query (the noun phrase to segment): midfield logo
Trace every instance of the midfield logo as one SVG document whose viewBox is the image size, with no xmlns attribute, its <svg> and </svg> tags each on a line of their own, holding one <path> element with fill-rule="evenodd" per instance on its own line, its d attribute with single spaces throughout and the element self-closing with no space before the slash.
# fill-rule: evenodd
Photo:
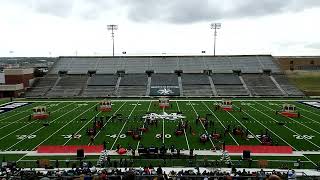
<svg viewBox="0 0 320 180">
<path fill-rule="evenodd" d="M 157 92 L 162 95 L 167 95 L 175 93 L 170 89 L 166 88 L 165 88 L 163 89 L 159 89 Z"/>
<path fill-rule="evenodd" d="M 175 113 L 171 113 L 169 114 L 165 112 L 164 112 L 160 114 L 155 113 L 151 113 L 144 116 L 143 117 L 144 119 L 148 118 L 152 120 L 159 119 L 174 120 L 187 118 L 181 114 Z"/>
</svg>

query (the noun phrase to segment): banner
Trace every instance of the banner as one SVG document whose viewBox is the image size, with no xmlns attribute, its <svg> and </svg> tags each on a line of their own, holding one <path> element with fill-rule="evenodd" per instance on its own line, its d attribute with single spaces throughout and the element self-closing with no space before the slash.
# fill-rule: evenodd
<svg viewBox="0 0 320 180">
<path fill-rule="evenodd" d="M 150 96 L 180 96 L 180 90 L 179 86 L 151 86 L 150 91 Z"/>
</svg>

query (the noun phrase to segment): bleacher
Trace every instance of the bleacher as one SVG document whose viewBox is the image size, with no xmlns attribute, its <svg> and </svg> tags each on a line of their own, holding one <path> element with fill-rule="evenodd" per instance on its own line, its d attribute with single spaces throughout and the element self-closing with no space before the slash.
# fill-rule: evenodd
<svg viewBox="0 0 320 180">
<path fill-rule="evenodd" d="M 35 83 L 33 88 L 29 89 L 31 90 L 27 92 L 27 97 L 40 97 L 45 96 L 46 92 L 50 90 L 54 85 L 58 78 L 58 75 L 48 75 L 45 77 L 43 77 L 38 80 L 39 81 Z"/>
<path fill-rule="evenodd" d="M 284 91 L 290 96 L 302 96 L 304 95 L 298 88 L 291 84 L 286 76 L 287 75 L 281 74 L 274 74 L 272 75 Z"/>
<path fill-rule="evenodd" d="M 48 92 L 46 96 L 51 97 L 74 97 L 79 96 L 80 93 L 83 88 L 86 84 L 88 77 L 86 74 L 84 75 L 66 75 L 62 76 L 58 83 Z"/>
<path fill-rule="evenodd" d="M 151 79 L 151 86 L 178 86 L 178 77 L 177 75 L 172 73 L 173 74 L 165 73 L 161 73 L 157 74 L 152 74 Z"/>
<path fill-rule="evenodd" d="M 231 73 L 223 73 L 221 74 L 214 74 L 211 76 L 218 95 L 221 96 L 245 96 L 250 95 L 244 87 L 238 76 L 238 75 Z"/>
<path fill-rule="evenodd" d="M 118 78 L 118 76 L 117 75 L 109 74 L 101 75 L 103 74 L 96 74 L 89 78 L 88 83 L 84 90 L 83 91 L 82 96 L 85 97 L 100 97 L 115 96 L 116 94 L 115 89 Z"/>
<path fill-rule="evenodd" d="M 242 76 L 246 84 L 250 91 L 253 96 L 283 96 L 283 94 L 281 91 L 274 83 L 267 74 L 243 74 Z"/>
<path fill-rule="evenodd" d="M 125 74 L 121 79 L 118 91 L 118 95 L 123 96 L 146 96 L 147 82 L 148 79 L 147 74 Z"/>
<path fill-rule="evenodd" d="M 213 95 L 211 85 L 210 87 L 210 83 L 208 75 L 202 74 L 182 74 L 181 77 L 182 81 L 183 93 L 184 96 L 211 96 Z"/>
<path fill-rule="evenodd" d="M 256 96 L 301 96 L 304 94 L 289 83 L 285 76 L 280 74 L 281 72 L 279 67 L 272 56 L 268 55 L 246 56 L 241 56 L 128 56 L 106 57 L 60 57 L 51 69 L 46 77 L 41 79 L 31 90 L 27 92 L 27 97 L 75 97 L 73 96 L 88 97 L 125 96 L 146 96 L 151 95 L 156 96 L 158 91 L 174 91 L 174 96 L 247 96 L 251 95 Z M 270 77 L 262 73 L 270 69 L 272 77 Z M 60 72 L 67 72 L 67 76 L 57 77 Z M 151 73 L 151 77 L 149 81 L 146 72 Z M 181 81 L 176 73 L 181 71 Z M 232 73 L 236 71 L 243 75 L 239 76 Z M 214 72 L 211 76 L 205 75 L 203 72 L 208 73 Z M 91 74 L 94 72 L 91 78 L 88 74 Z M 124 73 L 117 75 L 120 72 Z"/>
</svg>

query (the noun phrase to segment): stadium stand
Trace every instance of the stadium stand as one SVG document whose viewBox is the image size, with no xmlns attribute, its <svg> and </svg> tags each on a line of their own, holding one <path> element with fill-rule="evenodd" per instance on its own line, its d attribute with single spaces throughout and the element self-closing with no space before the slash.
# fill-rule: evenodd
<svg viewBox="0 0 320 180">
<path fill-rule="evenodd" d="M 103 97 L 112 96 L 116 95 L 115 88 L 117 82 L 118 76 L 116 75 L 111 74 L 107 75 L 96 74 L 89 78 L 87 85 L 84 90 L 82 94 L 83 97 Z"/>
<path fill-rule="evenodd" d="M 120 85 L 118 91 L 118 95 L 123 96 L 145 96 L 146 92 L 147 84 L 148 79 L 147 74 L 126 74 L 121 78 Z"/>
<path fill-rule="evenodd" d="M 182 81 L 183 95 L 186 96 L 211 96 L 213 95 L 209 80 L 207 75 L 203 74 L 183 74 L 181 75 Z"/>
<path fill-rule="evenodd" d="M 287 75 L 281 74 L 272 74 L 272 75 L 282 88 L 289 96 L 302 96 L 304 95 L 300 90 L 290 83 L 287 77 L 285 76 Z"/>
<path fill-rule="evenodd" d="M 168 74 L 153 74 L 151 80 L 151 86 L 178 86 L 178 79 L 176 74 L 170 74 L 166 73 Z"/>
<path fill-rule="evenodd" d="M 72 74 L 79 73 L 86 73 L 90 70 L 96 70 L 98 74 L 111 74 L 116 73 L 117 70 L 123 70 L 127 73 L 143 73 L 147 70 L 152 70 L 156 73 L 172 73 L 176 70 L 184 70 L 185 73 L 200 73 L 204 70 L 212 70 L 216 73 L 228 73 L 235 69 L 239 69 L 244 73 L 261 73 L 263 69 L 269 69 L 273 72 L 280 72 L 278 65 L 274 61 L 273 57 L 269 55 L 261 56 L 259 56 L 155 56 L 151 57 L 147 56 L 117 57 L 60 57 L 58 61 L 49 73 L 52 74 L 57 74 L 60 70 L 65 70 Z"/>
<path fill-rule="evenodd" d="M 40 97 L 44 96 L 47 92 L 48 91 L 53 87 L 58 79 L 58 75 L 48 75 L 45 77 L 41 78 L 33 85 L 34 87 L 30 89 L 31 90 L 27 92 L 27 97 Z"/>
<path fill-rule="evenodd" d="M 247 96 L 248 94 L 247 90 L 244 87 L 238 76 L 238 75 L 231 73 L 227 74 L 225 73 L 223 74 L 214 74 L 211 76 L 218 95 L 221 96 Z"/>
<path fill-rule="evenodd" d="M 53 87 L 52 88 L 47 94 L 48 97 L 71 97 L 78 96 L 85 85 L 87 81 L 88 77 L 86 74 L 84 75 L 66 75 L 62 76 L 58 83 Z"/>
<path fill-rule="evenodd" d="M 281 72 L 279 66 L 275 61 L 273 57 L 269 55 L 262 55 L 248 56 L 245 55 L 241 56 L 129 56 L 107 57 L 60 57 L 51 69 L 46 77 L 41 79 L 39 83 L 27 93 L 28 97 L 46 96 L 51 97 L 81 96 L 86 97 L 125 96 L 148 96 L 167 95 L 171 93 L 171 96 L 275 96 L 301 96 L 304 94 L 289 83 L 285 76 L 280 74 Z M 69 75 L 60 78 L 56 75 L 65 72 Z M 239 76 L 232 73 L 236 71 L 240 72 L 244 75 Z M 267 71 L 270 72 L 272 76 L 261 74 Z M 97 73 L 91 77 L 86 76 L 92 72 Z M 215 73 L 209 77 L 202 73 Z M 151 72 L 151 77 L 147 77 L 146 72 Z M 174 73 L 177 72 L 181 72 L 181 77 Z M 119 72 L 123 72 L 123 76 Z"/>
<path fill-rule="evenodd" d="M 278 88 L 270 78 L 268 75 L 264 74 L 243 74 L 242 76 L 244 80 L 252 95 L 257 96 L 283 96 L 283 94 L 279 88 L 278 90 Z"/>
</svg>

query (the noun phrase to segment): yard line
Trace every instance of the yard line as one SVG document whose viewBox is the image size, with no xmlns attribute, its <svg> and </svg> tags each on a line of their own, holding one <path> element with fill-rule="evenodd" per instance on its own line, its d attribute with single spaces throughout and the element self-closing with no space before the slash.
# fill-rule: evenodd
<svg viewBox="0 0 320 180">
<path fill-rule="evenodd" d="M 152 101 L 150 101 L 147 111 L 148 113 L 150 110 L 150 106 L 151 108 Z M 141 141 L 140 139 L 137 144 L 136 150 L 137 148 L 138 150 L 138 148 L 140 144 L 140 140 Z M 143 132 L 142 130 L 140 133 L 140 136 L 142 136 Z M 143 128 L 146 126 L 144 125 L 146 121 L 146 118 L 143 125 Z"/>
<path fill-rule="evenodd" d="M 88 124 L 98 115 L 102 112 L 100 111 L 99 113 L 95 115 L 86 123 L 84 123 L 86 124 L 82 126 L 75 134 L 77 134 Z M 72 137 L 68 139 L 63 145 L 66 145 L 72 138 Z M 107 120 L 106 124 L 108 122 Z"/>
<path fill-rule="evenodd" d="M 281 137 L 266 126 L 259 121 L 254 117 L 250 115 L 250 114 L 243 110 L 242 111 L 242 112 L 249 116 L 265 128 L 276 136 L 284 142 L 291 147 L 296 151 L 298 150 L 290 144 Z M 251 107 L 250 105 L 249 107 Z"/>
<path fill-rule="evenodd" d="M 63 114 L 56 118 L 52 121 L 49 123 L 52 123 L 59 119 L 67 114 L 68 114 L 73 111 L 77 109 L 79 107 L 76 107 L 70 111 L 67 112 Z M 21 142 L 27 139 L 27 138 L 23 139 L 22 139 L 17 142 L 9 147 L 4 151 L 6 151 L 10 149 Z M 32 135 L 36 133 L 46 127 L 44 126 L 42 126 L 42 127 L 31 133 L 26 136 L 28 136 Z"/>
<path fill-rule="evenodd" d="M 289 119 L 290 119 L 295 122 L 296 122 L 301 125 L 310 130 L 318 134 L 320 134 L 319 132 L 307 126 L 302 123 L 301 123 L 298 121 L 292 118 L 288 117 L 285 117 Z M 273 109 L 269 107 L 257 102 L 258 104 L 263 106 L 271 110 L 273 110 Z"/>
<path fill-rule="evenodd" d="M 263 114 L 273 120 L 278 123 L 280 121 L 278 121 L 272 117 L 266 114 L 258 109 L 257 109 L 253 107 L 252 108 L 254 109 L 262 114 Z M 300 134 L 290 128 L 285 125 L 283 126 L 292 132 L 296 134 L 294 135 L 298 135 L 301 136 Z M 311 141 L 302 136 L 306 141 L 307 141 L 320 149 L 320 147 Z"/>
<path fill-rule="evenodd" d="M 188 139 L 186 134 L 185 127 L 184 129 L 184 133 L 187 145 L 188 149 L 189 151 L 190 149 Z M 181 112 L 180 109 L 178 102 L 176 100 L 177 107 L 179 112 Z M 180 120 L 182 122 L 183 122 L 181 118 Z"/>
<path fill-rule="evenodd" d="M 220 122 L 220 120 L 210 108 L 202 101 L 202 102 L 207 108 L 215 117 L 217 119 L 224 129 L 226 129 L 226 128 L 222 122 L 221 120 Z M 230 132 L 229 133 L 230 136 L 234 141 L 239 147 L 239 144 Z"/>
<path fill-rule="evenodd" d="M 88 108 L 88 109 L 84 111 L 80 114 L 74 118 L 66 124 L 53 133 L 44 140 L 38 144 L 38 145 L 33 148 L 34 151 L 38 146 L 39 146 L 49 139 L 58 132 L 62 129 L 68 125 L 73 121 L 84 114 L 85 113 L 96 106 L 98 104 L 94 104 L 91 108 Z"/>
<path fill-rule="evenodd" d="M 117 111 L 121 109 L 126 103 L 126 100 L 121 106 L 113 115 L 115 115 Z M 98 131 L 96 135 L 95 134 L 94 139 L 98 136 L 101 131 Z M 112 116 L 111 116 L 107 122 L 109 122 L 111 120 Z M 107 124 L 106 122 L 102 128 L 104 128 Z"/>
<path fill-rule="evenodd" d="M 189 103 L 190 103 L 193 110 L 197 116 L 198 118 L 199 115 L 195 109 L 192 103 L 189 101 Z M 201 120 L 199 120 L 201 124 L 207 135 L 209 135 L 209 134 L 205 128 Z M 209 136 L 209 139 L 214 149 L 215 151 L 216 149 L 216 148 L 211 138 Z"/>
<path fill-rule="evenodd" d="M 10 124 L 8 124 L 4 126 L 0 127 L 0 129 L 2 129 L 12 124 L 22 120 L 30 116 L 31 115 L 26 115 L 28 116 L 25 116 L 19 119 L 9 123 Z M 11 116 L 5 118 L 0 121 L 2 121 L 6 119 L 14 116 L 15 115 Z M 32 108 L 29 109 L 21 112 L 21 113 L 31 110 Z M 42 104 L 45 105 L 49 103 L 44 103 L 46 104 Z M 20 114 L 19 112 L 18 114 Z"/>
<path fill-rule="evenodd" d="M 1 139 L 0 137 L 0 141 L 5 138 L 18 131 L 21 129 L 22 129 L 27 126 L 34 123 L 36 121 L 33 121 L 21 127 L 10 133 L 5 136 L 4 135 Z M 52 112 L 60 111 L 59 110 L 66 107 L 70 105 L 70 104 L 66 106 L 64 106 Z"/>
<path fill-rule="evenodd" d="M 250 134 L 254 137 L 255 137 L 255 139 L 259 141 L 261 143 L 262 143 L 260 139 L 254 134 L 248 129 L 250 128 L 247 128 L 247 127 L 243 125 L 244 124 L 240 122 L 242 121 L 240 121 L 232 114 L 228 111 L 225 111 L 230 115 L 239 123 L 245 128 L 247 129 Z"/>
<path fill-rule="evenodd" d="M 163 130 L 162 135 L 163 145 L 165 141 L 165 133 L 164 135 L 165 131 L 164 125 L 165 126 L 164 118 L 162 118 L 163 124 Z M 163 110 L 163 114 L 164 112 L 164 107 L 162 108 Z"/>
<path fill-rule="evenodd" d="M 135 106 L 130 113 L 126 121 L 122 127 L 122 128 L 118 134 L 117 138 L 116 139 L 110 149 L 111 150 L 112 150 L 119 137 L 120 136 L 122 131 L 127 123 L 132 114 L 138 105 L 139 101 L 138 101 L 136 105 L 135 103 Z"/>
</svg>

